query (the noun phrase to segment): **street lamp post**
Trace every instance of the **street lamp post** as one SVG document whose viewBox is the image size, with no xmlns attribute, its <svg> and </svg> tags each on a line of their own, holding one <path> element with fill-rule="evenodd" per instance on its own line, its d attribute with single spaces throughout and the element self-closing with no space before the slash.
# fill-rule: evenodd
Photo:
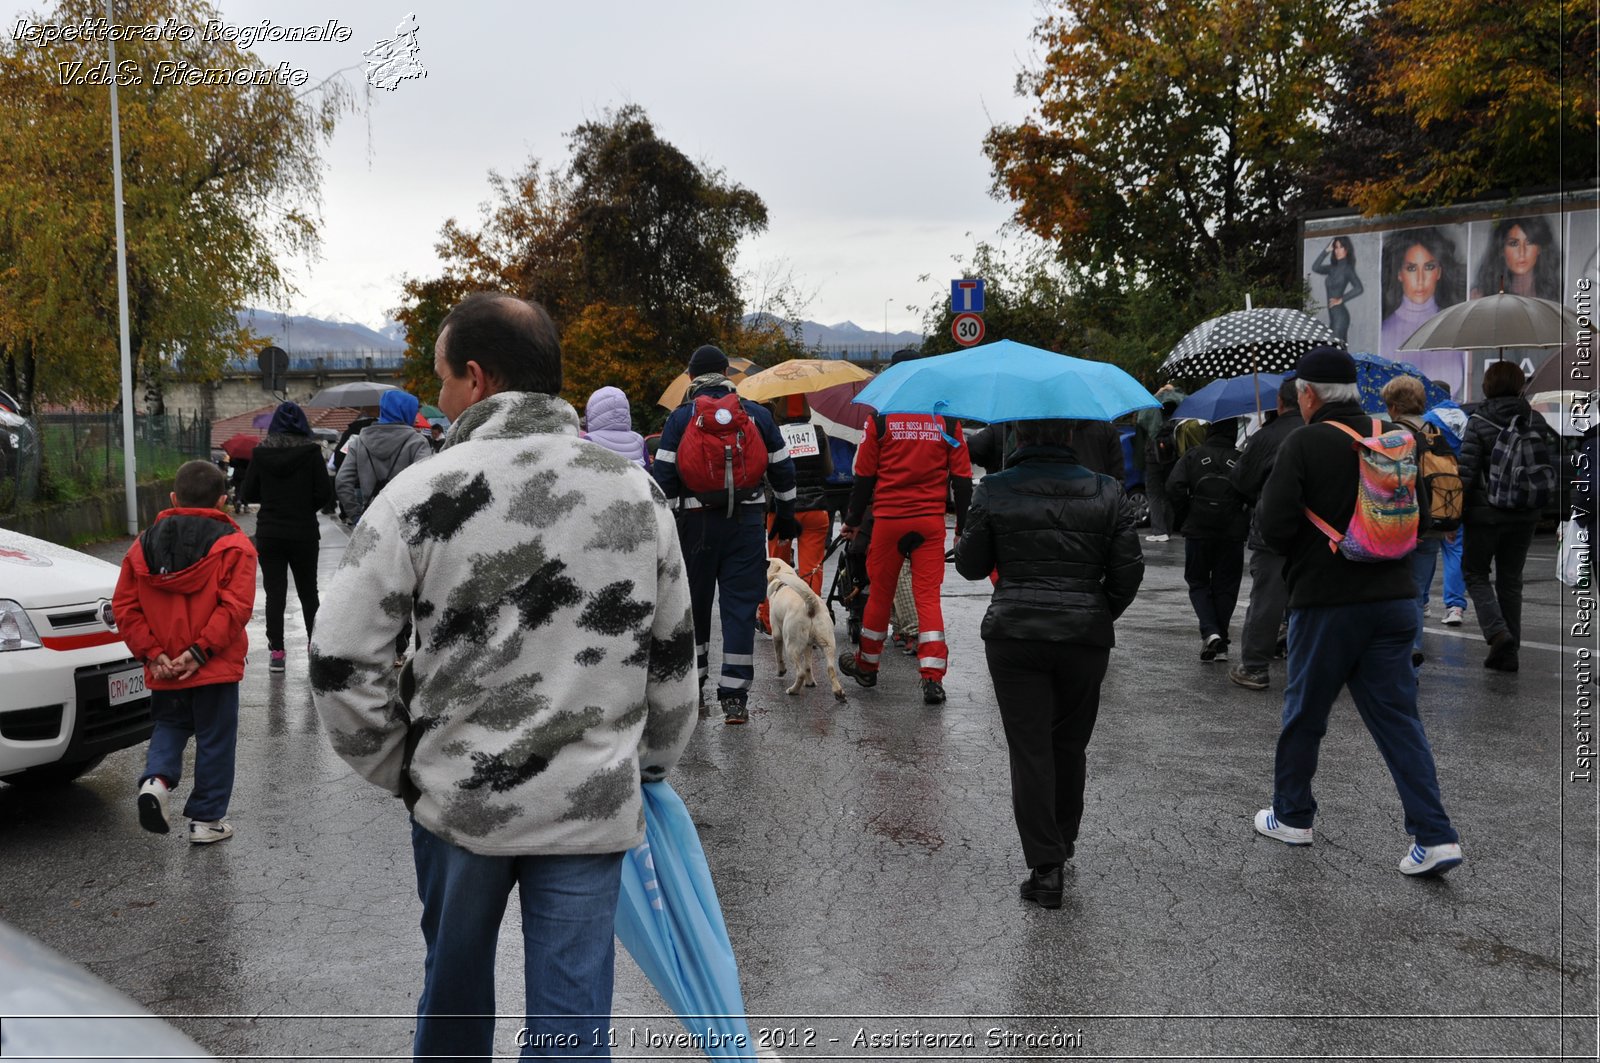
<svg viewBox="0 0 1600 1063">
<path fill-rule="evenodd" d="M 124 477 L 128 534 L 133 537 L 139 533 L 133 394 L 133 376 L 130 345 L 126 254 L 118 99 L 115 51 L 115 33 L 107 35 L 110 76 L 109 80 L 112 144 L 114 212 L 115 220 L 121 369 L 121 395 L 123 410 Z M 107 23 L 112 26 L 117 25 L 113 0 L 106 0 Z"/>
</svg>

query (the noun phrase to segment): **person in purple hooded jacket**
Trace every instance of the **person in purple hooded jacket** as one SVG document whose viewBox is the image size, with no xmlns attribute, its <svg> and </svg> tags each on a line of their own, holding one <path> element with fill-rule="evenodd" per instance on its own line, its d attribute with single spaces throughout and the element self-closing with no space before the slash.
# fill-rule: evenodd
<svg viewBox="0 0 1600 1063">
<path fill-rule="evenodd" d="M 644 467 L 648 465 L 646 448 L 643 437 L 632 429 L 631 408 L 626 393 L 614 386 L 605 386 L 594 391 L 588 398 L 585 410 L 585 431 L 582 436 Z"/>
</svg>

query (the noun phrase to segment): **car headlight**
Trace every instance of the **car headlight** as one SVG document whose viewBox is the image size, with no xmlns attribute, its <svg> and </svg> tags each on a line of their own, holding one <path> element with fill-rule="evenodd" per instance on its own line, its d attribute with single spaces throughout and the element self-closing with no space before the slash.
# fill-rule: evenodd
<svg viewBox="0 0 1600 1063">
<path fill-rule="evenodd" d="M 11 600 L 0 599 L 0 652 L 40 648 L 42 644 L 37 633 L 26 612 L 19 603 Z"/>
</svg>

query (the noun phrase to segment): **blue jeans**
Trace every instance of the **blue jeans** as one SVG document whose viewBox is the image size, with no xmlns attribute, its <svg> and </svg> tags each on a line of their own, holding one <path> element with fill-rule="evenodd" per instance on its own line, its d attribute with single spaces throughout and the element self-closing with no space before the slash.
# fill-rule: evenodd
<svg viewBox="0 0 1600 1063">
<path fill-rule="evenodd" d="M 492 1055 L 495 1011 L 494 972 L 498 933 L 512 886 L 519 890 L 524 944 L 526 1058 L 549 1055 L 610 1058 L 605 1034 L 610 1026 L 614 964 L 614 928 L 623 853 L 593 855 L 489 856 L 474 854 L 433 834 L 412 820 L 412 839 L 426 950 L 424 989 L 419 1000 L 414 1055 L 439 1061 L 480 1058 Z"/>
<path fill-rule="evenodd" d="M 1415 675 L 1410 665 L 1410 651 L 1417 629 L 1417 608 L 1412 598 L 1379 602 L 1290 609 L 1287 683 L 1282 728 L 1276 749 L 1274 809 L 1280 822 L 1302 829 L 1312 827 L 1317 805 L 1310 788 L 1330 711 L 1342 687 L 1348 687 L 1361 718 L 1378 747 L 1394 781 L 1405 812 L 1405 831 L 1424 847 L 1459 841 L 1442 806 L 1433 757 L 1417 708 Z"/>
<path fill-rule="evenodd" d="M 1415 652 L 1423 652 L 1423 611 L 1427 604 L 1433 579 L 1441 553 L 1441 539 L 1419 539 L 1415 550 L 1412 555 L 1413 575 L 1419 590 L 1416 601 L 1417 631 L 1413 646 Z"/>
<path fill-rule="evenodd" d="M 1462 569 L 1463 546 L 1466 533 L 1464 527 L 1458 529 L 1453 540 L 1442 540 L 1441 552 L 1443 560 L 1443 603 L 1446 608 L 1460 608 L 1464 610 L 1468 603 L 1465 580 Z"/>
<path fill-rule="evenodd" d="M 172 789 L 181 781 L 184 751 L 191 736 L 196 740 L 195 783 L 182 814 L 195 821 L 214 822 L 224 818 L 229 808 L 234 781 L 239 698 L 238 683 L 219 683 L 178 690 L 151 691 L 151 709 L 154 726 L 140 783 L 160 775 Z"/>
</svg>

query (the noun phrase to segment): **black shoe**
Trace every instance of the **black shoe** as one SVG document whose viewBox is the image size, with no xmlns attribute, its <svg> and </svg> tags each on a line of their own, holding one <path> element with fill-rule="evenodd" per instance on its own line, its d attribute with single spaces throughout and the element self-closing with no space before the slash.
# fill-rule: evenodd
<svg viewBox="0 0 1600 1063">
<path fill-rule="evenodd" d="M 1240 665 L 1229 669 L 1228 678 L 1236 685 L 1253 690 L 1266 690 L 1269 686 L 1269 672 L 1265 669 L 1254 669 Z"/>
<path fill-rule="evenodd" d="M 763 635 L 771 637 L 771 629 L 769 624 L 761 620 L 758 616 L 755 622 L 756 631 Z"/>
<path fill-rule="evenodd" d="M 1420 668 L 1425 660 L 1425 654 L 1419 651 L 1413 651 L 1411 655 L 1411 662 L 1414 669 Z"/>
<path fill-rule="evenodd" d="M 878 676 L 876 671 L 867 671 L 861 668 L 857 660 L 857 655 L 850 652 L 843 652 L 838 659 L 838 667 L 840 672 L 852 678 L 861 686 L 869 688 L 876 686 Z"/>
<path fill-rule="evenodd" d="M 923 677 L 920 682 L 924 704 L 933 705 L 943 704 L 946 700 L 946 694 L 940 680 Z"/>
<path fill-rule="evenodd" d="M 1205 638 L 1200 656 L 1200 661 L 1209 663 L 1219 660 L 1227 660 L 1226 642 L 1220 634 L 1213 634 Z"/>
<path fill-rule="evenodd" d="M 724 721 L 726 725 L 742 725 L 748 723 L 748 711 L 746 702 L 736 698 L 720 698 L 720 706 L 724 715 Z"/>
<path fill-rule="evenodd" d="M 1031 901 L 1046 909 L 1059 909 L 1062 903 L 1063 887 L 1063 871 L 1059 865 L 1051 870 L 1042 873 L 1036 868 L 1020 886 L 1019 891 L 1022 900 Z"/>
<path fill-rule="evenodd" d="M 1507 630 L 1502 630 L 1489 639 L 1490 652 L 1483 662 L 1484 667 L 1496 670 L 1514 672 L 1518 670 L 1518 642 Z"/>
</svg>

